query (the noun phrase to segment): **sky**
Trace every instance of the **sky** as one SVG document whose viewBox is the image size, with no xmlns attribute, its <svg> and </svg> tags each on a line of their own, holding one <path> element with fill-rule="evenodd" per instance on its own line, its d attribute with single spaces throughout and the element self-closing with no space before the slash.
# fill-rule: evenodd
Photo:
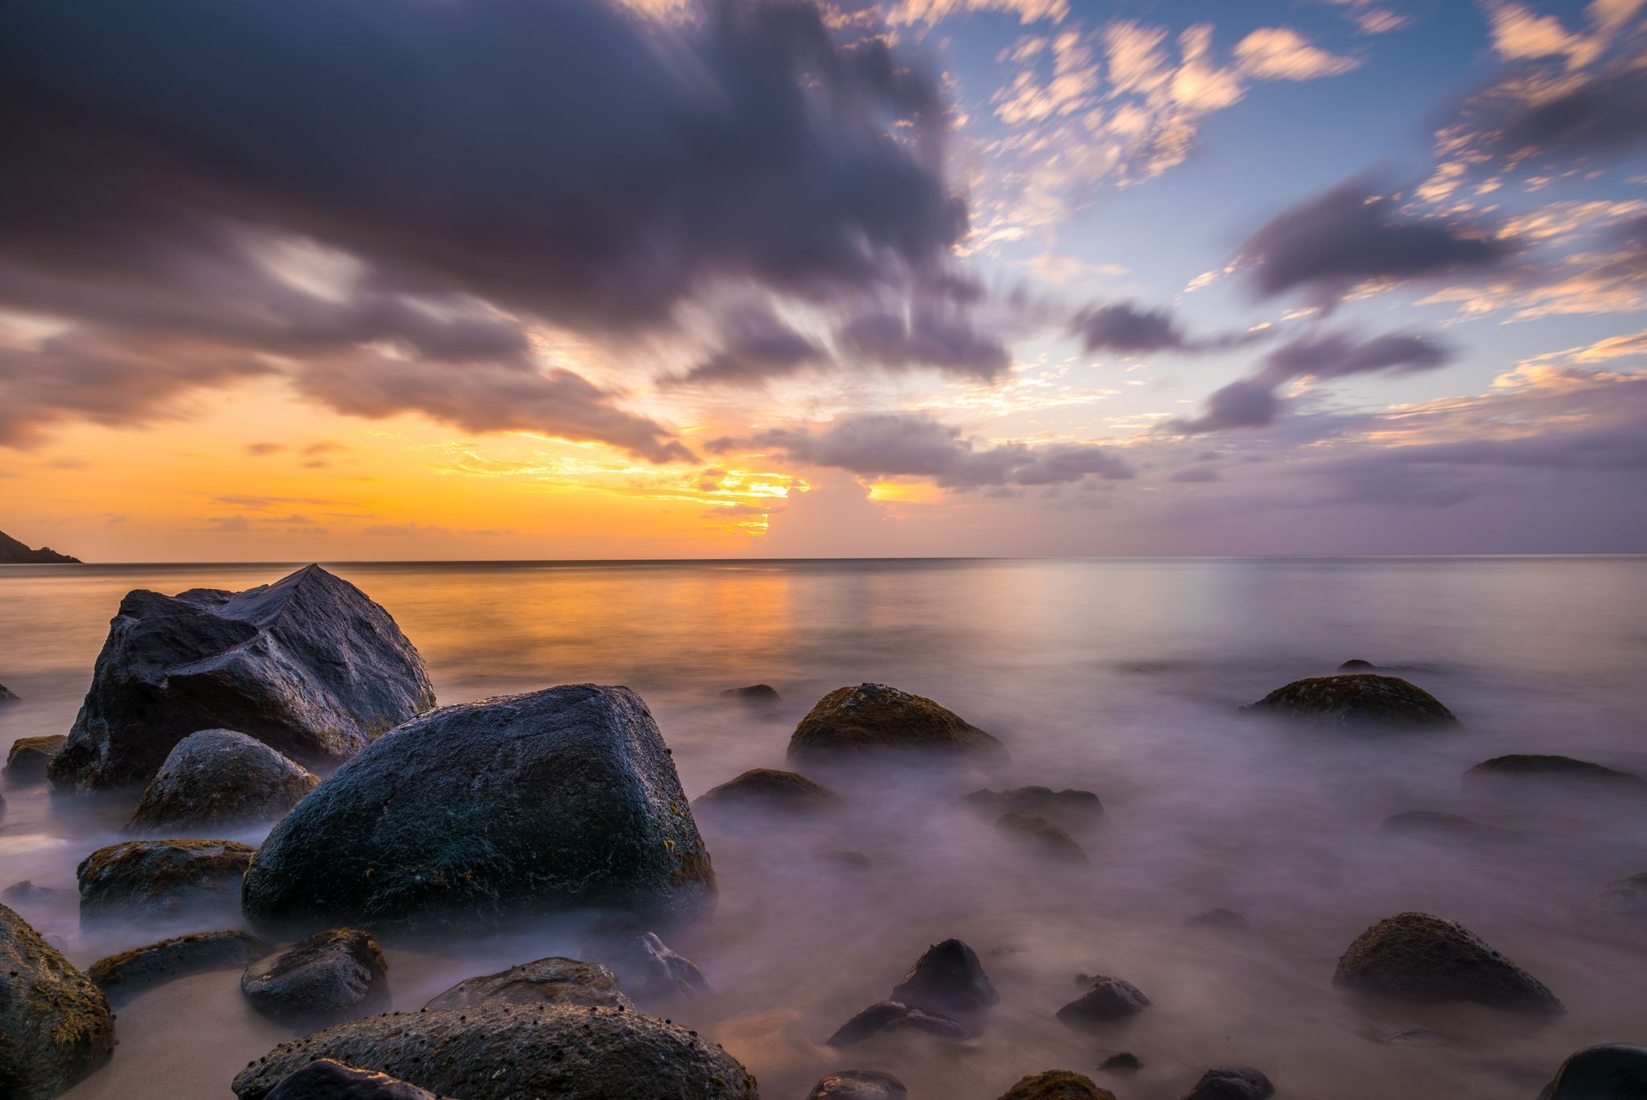
<svg viewBox="0 0 1647 1100">
<path fill-rule="evenodd" d="M 773 0 L 95 0 L 0 6 L 0 530 L 92 560 L 352 560 L 866 556 L 1570 553 L 1647 552 L 1647 0 L 1111 0 Z"/>
</svg>

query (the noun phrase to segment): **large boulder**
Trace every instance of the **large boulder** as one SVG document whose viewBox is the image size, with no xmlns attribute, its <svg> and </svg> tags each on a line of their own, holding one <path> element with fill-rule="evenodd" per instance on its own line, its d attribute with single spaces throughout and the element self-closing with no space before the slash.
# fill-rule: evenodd
<svg viewBox="0 0 1647 1100">
<path fill-rule="evenodd" d="M 482 1004 L 558 1004 L 633 1008 L 632 1001 L 621 991 L 616 977 L 607 967 L 564 957 L 549 957 L 513 967 L 498 973 L 467 979 L 438 995 L 424 1006 L 426 1010 L 460 1009 Z"/>
<path fill-rule="evenodd" d="M 317 776 L 265 744 L 237 731 L 204 729 L 179 740 L 144 791 L 127 827 L 128 832 L 173 832 L 279 820 L 320 782 Z"/>
<path fill-rule="evenodd" d="M 378 942 L 368 933 L 358 929 L 335 929 L 321 932 L 289 948 L 264 957 L 245 968 L 240 989 L 254 1008 L 273 1019 L 295 1023 L 337 1022 L 387 1004 L 386 961 Z"/>
<path fill-rule="evenodd" d="M 10 1100 L 47 1100 L 58 1095 L 108 1060 L 113 1050 L 113 1019 L 104 994 L 12 910 L 0 905 L 0 1095 Z"/>
<path fill-rule="evenodd" d="M 557 1100 L 608 1100 L 619 1097 L 669 1098 L 673 1100 L 759 1100 L 755 1080 L 733 1057 L 689 1030 L 643 1014 L 622 1009 L 563 1005 L 485 1005 L 453 1010 L 387 1014 L 349 1022 L 281 1045 L 237 1075 L 232 1086 L 239 1100 L 263 1100 L 279 1081 L 316 1058 L 331 1058 L 351 1066 L 380 1071 L 438 1094 L 470 1100 L 518 1100 L 522 1097 L 553 1097 Z"/>
<path fill-rule="evenodd" d="M 132 591 L 123 600 L 95 666 L 92 683 L 62 751 L 51 762 L 48 773 L 55 785 L 85 790 L 139 784 L 151 778 L 181 738 L 201 729 L 238 729 L 309 767 L 333 766 L 353 756 L 378 735 L 433 706 L 433 690 L 418 653 L 387 612 L 352 585 L 312 564 L 273 584 L 238 592 L 196 588 L 172 597 L 145 590 Z"/>
<path fill-rule="evenodd" d="M 81 917 L 174 917 L 191 910 L 232 904 L 255 849 L 247 845 L 229 840 L 171 839 L 125 842 L 97 849 L 76 867 Z"/>
<path fill-rule="evenodd" d="M 643 700 L 628 688 L 576 685 L 440 709 L 384 736 L 325 781 L 272 830 L 244 881 L 243 908 L 253 921 L 353 924 L 461 924 L 584 906 L 610 907 L 667 919 L 701 914 L 714 902 L 714 873 L 665 743 Z"/>
<path fill-rule="evenodd" d="M 1457 718 L 1428 692 L 1400 678 L 1359 672 L 1298 680 L 1273 691 L 1259 701 L 1242 709 L 1248 712 L 1337 726 L 1375 728 L 1412 728 L 1456 725 Z"/>
<path fill-rule="evenodd" d="M 267 1100 L 441 1100 L 433 1093 L 382 1073 L 346 1065 L 333 1059 L 318 1059 L 286 1076 L 267 1096 Z"/>
<path fill-rule="evenodd" d="M 268 950 L 268 946 L 242 930 L 222 930 L 175 937 L 103 958 L 92 964 L 85 972 L 116 1007 L 145 990 L 193 974 L 222 969 L 241 969 Z"/>
<path fill-rule="evenodd" d="M 981 1012 L 999 1001 L 999 995 L 985 972 L 975 951 L 961 940 L 952 938 L 931 946 L 919 957 L 892 991 L 891 999 L 920 1009 L 946 1014 Z"/>
<path fill-rule="evenodd" d="M 10 748 L 4 769 L 4 775 L 7 781 L 16 785 L 29 785 L 44 781 L 49 763 L 62 748 L 67 739 L 66 735 L 60 734 L 19 738 Z"/>
<path fill-rule="evenodd" d="M 1560 1067 L 1555 1077 L 1540 1094 L 1540 1100 L 1640 1100 L 1647 1095 L 1647 1048 L 1620 1044 L 1611 1044 L 1587 1048 L 1572 1055 Z"/>
<path fill-rule="evenodd" d="M 1376 922 L 1358 937 L 1339 960 L 1333 980 L 1337 985 L 1392 999 L 1419 1002 L 1469 1001 L 1492 1007 L 1553 1015 L 1564 1011 L 1563 1005 L 1547 987 L 1460 924 L 1425 913 L 1407 912 Z"/>
<path fill-rule="evenodd" d="M 837 689 L 822 698 L 798 724 L 790 740 L 788 754 L 792 761 L 816 760 L 888 749 L 952 753 L 1000 750 L 1000 741 L 933 701 L 883 684 L 866 683 Z"/>
<path fill-rule="evenodd" d="M 1069 1071 L 1056 1070 L 1022 1078 L 998 1100 L 1116 1100 L 1113 1093 L 1096 1085 L 1089 1077 Z"/>
</svg>

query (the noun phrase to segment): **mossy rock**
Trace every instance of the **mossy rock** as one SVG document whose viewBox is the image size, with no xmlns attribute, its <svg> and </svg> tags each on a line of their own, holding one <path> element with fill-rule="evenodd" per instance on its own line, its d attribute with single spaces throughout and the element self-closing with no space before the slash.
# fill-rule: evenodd
<svg viewBox="0 0 1647 1100">
<path fill-rule="evenodd" d="M 113 1017 L 103 992 L 11 909 L 0 905 L 0 1095 L 10 1100 L 51 1100 L 109 1060 L 113 1047 Z"/>
<path fill-rule="evenodd" d="M 1398 677 L 1360 673 L 1300 679 L 1275 690 L 1259 701 L 1241 709 L 1247 712 L 1346 727 L 1383 728 L 1418 728 L 1457 725 L 1456 716 L 1428 692 Z"/>
<path fill-rule="evenodd" d="M 3 774 L 9 782 L 19 785 L 41 783 L 45 781 L 47 768 L 50 762 L 62 748 L 67 739 L 67 735 L 48 735 L 19 738 L 10 748 Z"/>
<path fill-rule="evenodd" d="M 87 969 L 87 976 L 101 988 L 112 1004 L 119 1006 L 145 990 L 189 975 L 221 969 L 239 969 L 269 950 L 268 945 L 242 930 L 223 930 L 191 934 L 168 939 L 100 959 Z"/>
<path fill-rule="evenodd" d="M 129 917 L 172 917 L 197 908 L 233 902 L 256 849 L 236 841 L 200 839 L 133 840 L 98 849 L 80 863 L 77 869 L 81 918 L 108 916 Z"/>
<path fill-rule="evenodd" d="M 1546 986 L 1460 924 L 1425 913 L 1406 912 L 1379 921 L 1363 932 L 1339 959 L 1333 980 L 1336 985 L 1383 997 L 1414 1002 L 1473 1002 L 1497 1008 L 1548 1015 L 1563 1013 L 1563 1004 Z"/>
<path fill-rule="evenodd" d="M 1092 1080 L 1083 1075 L 1069 1071 L 1057 1070 L 1023 1078 L 1001 1096 L 999 1100 L 1116 1100 L 1113 1093 L 1096 1085 Z"/>
<path fill-rule="evenodd" d="M 789 742 L 788 755 L 794 761 L 836 758 L 886 750 L 950 754 L 1000 751 L 1000 741 L 932 700 L 882 684 L 866 683 L 837 689 L 823 697 L 798 724 Z"/>
</svg>

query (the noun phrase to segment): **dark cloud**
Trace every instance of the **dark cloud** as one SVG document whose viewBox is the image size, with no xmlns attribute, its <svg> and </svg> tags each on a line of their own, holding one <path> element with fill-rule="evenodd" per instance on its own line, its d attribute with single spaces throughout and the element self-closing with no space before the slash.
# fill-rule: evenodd
<svg viewBox="0 0 1647 1100">
<path fill-rule="evenodd" d="M 1593 72 L 1580 74 L 1550 71 L 1543 79 L 1532 80 L 1521 69 L 1507 79 L 1470 99 L 1460 112 L 1456 128 L 1464 141 L 1501 163 L 1566 167 L 1585 159 L 1611 160 L 1631 155 L 1647 144 L 1647 72 L 1639 58 L 1618 58 Z M 1529 88 L 1553 85 L 1561 90 L 1555 93 L 1530 94 Z"/>
<path fill-rule="evenodd" d="M 892 369 L 928 367 L 956 375 L 990 381 L 1004 373 L 1010 365 L 1010 355 L 1000 341 L 976 331 L 964 313 L 956 309 L 939 306 L 926 306 L 913 309 L 907 317 L 901 312 L 879 311 L 863 314 L 848 322 L 835 334 L 842 358 Z"/>
<path fill-rule="evenodd" d="M 763 307 L 735 311 L 723 318 L 722 346 L 675 382 L 679 384 L 723 383 L 737 385 L 760 384 L 829 361 L 824 350 Z"/>
<path fill-rule="evenodd" d="M 1202 352 L 1234 348 L 1266 338 L 1266 332 L 1240 332 L 1205 338 L 1195 338 L 1188 335 L 1172 313 L 1164 309 L 1148 309 L 1129 302 L 1089 306 L 1078 312 L 1071 323 L 1071 331 L 1080 338 L 1087 352 L 1108 351 L 1126 354 L 1145 354 L 1164 351 Z"/>
<path fill-rule="evenodd" d="M 1162 427 L 1165 431 L 1186 435 L 1240 428 L 1266 426 L 1275 419 L 1280 403 L 1274 392 L 1276 383 L 1259 378 L 1238 380 L 1219 389 L 1209 396 L 1205 411 L 1200 417 L 1169 421 Z"/>
<path fill-rule="evenodd" d="M 1174 472 L 1168 480 L 1175 483 L 1210 483 L 1220 481 L 1220 476 L 1218 470 L 1207 466 L 1194 466 Z"/>
</svg>

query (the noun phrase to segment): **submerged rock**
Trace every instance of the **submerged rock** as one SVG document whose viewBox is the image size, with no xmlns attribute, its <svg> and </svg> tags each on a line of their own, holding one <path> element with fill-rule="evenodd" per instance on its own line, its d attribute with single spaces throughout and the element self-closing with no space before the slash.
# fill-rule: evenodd
<svg viewBox="0 0 1647 1100">
<path fill-rule="evenodd" d="M 144 590 L 130 592 L 121 603 L 95 667 L 92 685 L 62 751 L 51 762 L 48 775 L 56 785 L 84 790 L 138 784 L 151 778 L 181 738 L 203 729 L 237 729 L 308 766 L 332 766 L 350 758 L 378 735 L 434 705 L 433 691 L 419 655 L 386 611 L 350 584 L 312 564 L 275 583 L 237 593 L 197 588 L 172 597 Z"/>
<path fill-rule="evenodd" d="M 648 1000 L 675 998 L 690 1000 L 704 996 L 711 992 L 710 985 L 696 965 L 670 948 L 654 932 L 645 932 L 626 940 L 616 955 L 617 970 L 624 984 L 638 997 Z"/>
<path fill-rule="evenodd" d="M 774 704 L 781 701 L 781 696 L 772 686 L 763 683 L 741 687 L 725 689 L 718 694 L 724 698 L 735 698 L 751 704 L 762 705 Z"/>
<path fill-rule="evenodd" d="M 1068 832 L 1043 815 L 1010 810 L 997 819 L 996 826 L 1010 837 L 1032 847 L 1037 854 L 1070 863 L 1087 863 L 1087 857 L 1083 848 Z"/>
<path fill-rule="evenodd" d="M 1509 830 L 1479 822 L 1457 814 L 1433 811 L 1407 811 L 1389 816 L 1381 824 L 1382 831 L 1429 839 L 1481 843 L 1501 843 L 1517 839 L 1519 834 Z"/>
<path fill-rule="evenodd" d="M 12 1100 L 51 1100 L 110 1059 L 113 1047 L 113 1020 L 105 995 L 15 912 L 0 905 L 0 1095 Z"/>
<path fill-rule="evenodd" d="M 740 808 L 789 814 L 809 814 L 832 807 L 838 802 L 837 796 L 827 788 L 795 772 L 762 768 L 746 771 L 732 780 L 713 788 L 698 798 L 694 804 L 700 810 L 708 808 Z"/>
<path fill-rule="evenodd" d="M 321 932 L 298 944 L 252 963 L 241 976 L 241 990 L 253 1007 L 273 1019 L 288 1022 L 315 1022 L 343 1020 L 387 1003 L 387 963 L 378 942 L 366 931 L 346 928 Z"/>
<path fill-rule="evenodd" d="M 1465 773 L 1465 782 L 1472 785 L 1540 783 L 1637 796 L 1647 794 L 1647 777 L 1566 756 L 1549 754 L 1510 754 L 1490 759 L 1474 766 Z"/>
<path fill-rule="evenodd" d="M 1116 1100 L 1113 1093 L 1100 1087 L 1083 1075 L 1069 1071 L 1058 1070 L 1022 1078 L 998 1100 Z"/>
<path fill-rule="evenodd" d="M 557 1004 L 633 1008 L 632 1002 L 620 989 L 616 976 L 606 967 L 565 957 L 550 957 L 518 965 L 498 973 L 467 979 L 435 997 L 424 1006 L 426 1010 L 456 1009 L 489 1004 Z"/>
<path fill-rule="evenodd" d="M 952 938 L 931 946 L 922 954 L 892 991 L 891 999 L 915 1008 L 942 1013 L 978 1013 L 997 1003 L 999 995 L 985 972 L 975 951 L 962 941 Z"/>
<path fill-rule="evenodd" d="M 1378 921 L 1359 936 L 1339 960 L 1333 981 L 1337 985 L 1380 996 L 1416 1002 L 1466 1001 L 1509 1010 L 1548 1014 L 1564 1012 L 1562 1004 L 1548 988 L 1460 924 L 1424 913 L 1407 912 Z"/>
<path fill-rule="evenodd" d="M 1555 1077 L 1540 1094 L 1540 1100 L 1640 1100 L 1647 1095 L 1647 1048 L 1619 1043 L 1592 1047 L 1573 1054 L 1560 1067 Z"/>
<path fill-rule="evenodd" d="M 1337 671 L 1341 673 L 1372 671 L 1378 667 L 1372 662 L 1362 659 L 1350 659 L 1343 662 L 1338 666 Z"/>
<path fill-rule="evenodd" d="M 664 919 L 698 915 L 714 904 L 714 873 L 665 743 L 642 699 L 628 688 L 575 685 L 439 709 L 386 735 L 325 781 L 270 832 L 246 878 L 242 904 L 254 922 L 312 921 L 419 924 L 460 923 L 551 912 L 577 906 L 606 906 Z"/>
<path fill-rule="evenodd" d="M 1456 725 L 1456 717 L 1429 693 L 1400 678 L 1362 673 L 1309 678 L 1291 682 L 1247 707 L 1243 711 L 1349 727 L 1390 728 Z"/>
<path fill-rule="evenodd" d="M 965 803 L 984 810 L 1033 814 L 1084 824 L 1100 820 L 1104 812 L 1099 796 L 1090 791 L 1074 789 L 1054 790 L 1044 786 L 1033 785 L 998 791 L 983 788 L 966 796 Z"/>
<path fill-rule="evenodd" d="M 825 1041 L 826 1045 L 839 1048 L 856 1044 L 876 1035 L 888 1032 L 910 1032 L 948 1039 L 965 1039 L 969 1033 L 962 1024 L 941 1014 L 929 1012 L 896 1001 L 878 1001 L 859 1011 Z"/>
<path fill-rule="evenodd" d="M 223 930 L 175 937 L 100 959 L 88 968 L 87 975 L 116 1006 L 149 989 L 189 975 L 221 969 L 239 969 L 268 951 L 268 945 L 243 931 Z"/>
<path fill-rule="evenodd" d="M 242 733 L 220 729 L 194 732 L 177 743 L 145 790 L 127 826 L 127 832 L 165 832 L 279 820 L 319 783 L 318 777 L 270 747 Z"/>
<path fill-rule="evenodd" d="M 1082 996 L 1060 1008 L 1056 1018 L 1071 1026 L 1080 1027 L 1113 1022 L 1135 1015 L 1151 1004 L 1149 998 L 1135 986 L 1122 979 L 1100 975 L 1092 978 L 1088 989 Z"/>
<path fill-rule="evenodd" d="M 931 700 L 881 684 L 866 683 L 853 687 L 842 687 L 824 696 L 798 724 L 790 740 L 788 754 L 792 761 L 817 760 L 887 749 L 928 751 L 948 753 L 1000 750 L 1000 741 Z"/>
<path fill-rule="evenodd" d="M 1186 1096 L 1184 1100 L 1264 1100 L 1274 1094 L 1274 1087 L 1266 1075 L 1255 1069 L 1243 1067 L 1209 1069 Z"/>
<path fill-rule="evenodd" d="M 905 1100 L 908 1091 L 901 1081 L 889 1074 L 874 1071 L 854 1070 L 844 1070 L 828 1074 L 819 1081 L 808 1095 L 807 1100 Z"/>
<path fill-rule="evenodd" d="M 62 748 L 68 738 L 65 734 L 19 738 L 10 748 L 4 769 L 4 778 L 15 785 L 26 785 L 44 782 L 50 762 Z"/>
<path fill-rule="evenodd" d="M 1123 1051 L 1107 1057 L 1098 1067 L 1102 1070 L 1121 1073 L 1133 1073 L 1143 1068 L 1143 1062 L 1135 1054 Z"/>
<path fill-rule="evenodd" d="M 235 1078 L 232 1086 L 239 1100 L 262 1100 L 291 1072 L 320 1057 L 391 1075 L 438 1094 L 470 1100 L 512 1100 L 533 1096 L 572 1100 L 607 1100 L 618 1097 L 670 1098 L 674 1100 L 759 1100 L 754 1078 L 726 1052 L 684 1028 L 629 1010 L 563 1005 L 482 1005 L 460 1010 L 397 1013 L 355 1020 L 278 1046 Z"/>
<path fill-rule="evenodd" d="M 347 1065 L 332 1059 L 318 1059 L 287 1076 L 267 1096 L 267 1100 L 441 1100 L 434 1093 L 388 1075 Z"/>
<path fill-rule="evenodd" d="M 196 908 L 232 904 L 255 850 L 247 845 L 228 840 L 170 839 L 129 841 L 97 849 L 77 866 L 81 918 L 105 916 L 128 917 L 171 917 Z"/>
<path fill-rule="evenodd" d="M 41 887 L 29 880 L 22 880 L 10 885 L 0 892 L 0 899 L 9 902 L 26 902 L 41 901 L 54 895 L 57 891 L 48 887 Z"/>
<path fill-rule="evenodd" d="M 1586 902 L 1585 911 L 1590 917 L 1634 923 L 1647 932 L 1647 871 L 1622 877 L 1605 884 Z"/>
<path fill-rule="evenodd" d="M 19 697 L 4 685 L 0 683 L 0 705 L 4 705 L 20 701 Z"/>
</svg>

